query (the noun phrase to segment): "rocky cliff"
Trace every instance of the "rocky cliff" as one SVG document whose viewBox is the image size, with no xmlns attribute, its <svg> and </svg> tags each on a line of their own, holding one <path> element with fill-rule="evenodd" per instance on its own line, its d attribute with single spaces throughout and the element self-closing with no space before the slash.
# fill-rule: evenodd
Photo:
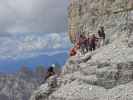
<svg viewBox="0 0 133 100">
<path fill-rule="evenodd" d="M 133 1 L 131 0 L 70 0 L 69 13 L 69 19 L 68 17 L 69 25 L 69 33 L 68 31 L 71 40 L 74 42 L 76 38 L 77 33 L 81 33 L 82 34 L 84 32 L 86 34 L 96 33 L 100 26 L 104 26 L 106 30 L 106 34 L 108 38 L 112 41 L 118 37 L 123 34 L 127 34 L 127 38 L 132 33 L 133 21 L 133 17 L 132 19 L 133 13 Z"/>
<path fill-rule="evenodd" d="M 28 77 L 30 76 L 21 77 L 21 76 L 17 74 L 18 75 L 14 74 L 10 75 L 1 74 L 0 77 L 0 100 L 28 100 L 31 95 L 32 91 L 34 91 L 39 85 L 36 79 L 34 78 Z"/>
<path fill-rule="evenodd" d="M 11 74 L 5 73 L 0 73 L 0 100 L 29 100 L 30 97 L 32 92 L 37 88 L 40 84 L 41 83 L 44 81 L 44 77 L 43 75 L 42 77 L 42 72 L 44 76 L 45 74 L 44 71 L 45 71 L 43 67 L 37 67 L 35 71 L 30 70 L 28 67 L 24 66 L 22 66 L 19 71 L 18 71 L 15 73 L 9 73 Z"/>
<path fill-rule="evenodd" d="M 74 22 L 74 23 L 79 30 L 77 31 L 83 31 L 86 33 L 91 33 L 96 32 L 99 26 L 105 26 L 106 31 L 106 35 L 109 40 L 109 43 L 104 46 L 97 49 L 96 51 L 87 53 L 85 56 L 77 56 L 69 58 L 64 67 L 62 74 L 58 79 L 58 83 L 60 83 L 57 88 L 53 91 L 52 91 L 46 96 L 44 96 L 47 90 L 48 89 L 46 84 L 43 85 L 34 92 L 31 98 L 31 100 L 133 100 L 133 49 L 132 44 L 133 36 L 132 38 L 133 30 L 132 31 L 133 18 L 132 9 L 133 5 L 132 0 L 129 0 L 127 3 L 126 0 L 73 0 L 74 2 L 72 3 L 75 3 L 79 5 L 81 11 L 78 16 L 79 16 L 80 20 L 79 19 L 78 24 Z M 38 97 L 40 98 L 35 98 Z"/>
<path fill-rule="evenodd" d="M 113 43 L 96 50 L 92 53 L 88 53 L 85 57 L 75 57 L 69 58 L 69 59 L 64 67 L 64 69 L 61 77 L 58 81 L 62 84 L 53 92 L 52 91 L 50 95 L 48 98 L 34 99 L 33 98 L 30 100 L 131 100 L 133 99 L 132 95 L 133 91 L 132 86 L 133 88 L 133 48 L 129 48 L 125 45 L 123 43 L 116 41 L 118 42 L 113 42 Z M 35 97 L 39 95 L 43 96 L 47 89 L 43 84 L 33 95 Z M 91 57 L 91 59 L 87 59 Z"/>
</svg>

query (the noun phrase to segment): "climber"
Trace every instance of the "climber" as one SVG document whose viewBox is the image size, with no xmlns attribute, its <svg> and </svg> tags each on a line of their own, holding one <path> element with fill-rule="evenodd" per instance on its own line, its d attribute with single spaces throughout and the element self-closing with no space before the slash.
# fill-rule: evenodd
<svg viewBox="0 0 133 100">
<path fill-rule="evenodd" d="M 80 35 L 79 40 L 80 47 L 82 55 L 83 54 L 85 54 L 85 48 L 87 52 L 86 45 L 86 37 L 82 35 Z"/>
<path fill-rule="evenodd" d="M 78 39 L 76 43 L 75 43 L 76 55 L 76 56 L 80 57 L 82 55 L 80 51 L 80 43 Z"/>
<path fill-rule="evenodd" d="M 50 66 L 47 71 L 47 73 L 45 79 L 46 80 L 50 77 L 54 75 L 55 75 L 54 68 L 51 66 Z"/>
<path fill-rule="evenodd" d="M 74 46 L 75 46 L 75 47 L 78 51 L 80 48 L 80 42 L 77 38 L 77 40 Z"/>
<path fill-rule="evenodd" d="M 76 53 L 76 48 L 74 47 L 70 49 L 70 56 L 75 56 L 77 52 Z"/>
<path fill-rule="evenodd" d="M 48 82 L 48 87 L 49 85 L 50 89 L 58 87 L 57 86 L 57 78 L 59 77 L 59 73 L 58 75 L 54 70 L 55 65 L 54 67 L 53 65 L 48 68 L 46 78 L 45 77 L 47 84 Z"/>
<path fill-rule="evenodd" d="M 99 42 L 98 47 L 103 46 L 105 43 L 105 33 L 103 25 L 102 27 L 101 25 L 100 30 L 98 30 L 98 32 Z"/>
<path fill-rule="evenodd" d="M 91 40 L 90 36 L 88 36 L 87 41 L 88 52 L 90 49 L 90 40 Z"/>
<path fill-rule="evenodd" d="M 86 37 L 84 37 L 84 42 L 86 53 L 89 51 L 88 48 L 88 38 Z"/>
<path fill-rule="evenodd" d="M 99 29 L 98 32 L 98 37 L 97 48 L 100 48 L 102 39 L 100 36 L 101 35 L 101 31 Z"/>
<path fill-rule="evenodd" d="M 90 39 L 90 51 L 94 51 L 96 48 L 96 46 L 98 39 L 95 35 L 94 33 Z"/>
<path fill-rule="evenodd" d="M 47 99 L 51 93 L 52 94 L 55 90 L 56 91 L 59 85 L 58 83 L 59 77 L 59 75 L 54 71 L 55 69 L 54 70 L 55 65 L 54 67 L 53 65 L 49 67 L 47 71 L 47 74 L 45 78 L 46 80 L 45 84 L 43 84 L 41 89 L 42 91 L 41 92 L 43 92 L 43 96 L 41 95 L 40 95 L 40 91 L 36 94 L 38 95 L 33 98 L 36 98 L 32 100 L 42 100 L 42 98 L 45 99 Z"/>
</svg>

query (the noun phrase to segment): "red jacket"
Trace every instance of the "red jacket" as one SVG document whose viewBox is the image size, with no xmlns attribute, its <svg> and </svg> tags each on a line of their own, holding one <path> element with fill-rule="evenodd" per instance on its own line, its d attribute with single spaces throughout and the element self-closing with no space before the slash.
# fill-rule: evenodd
<svg viewBox="0 0 133 100">
<path fill-rule="evenodd" d="M 75 56 L 76 54 L 77 53 L 75 48 L 71 48 L 70 51 L 70 56 Z"/>
</svg>

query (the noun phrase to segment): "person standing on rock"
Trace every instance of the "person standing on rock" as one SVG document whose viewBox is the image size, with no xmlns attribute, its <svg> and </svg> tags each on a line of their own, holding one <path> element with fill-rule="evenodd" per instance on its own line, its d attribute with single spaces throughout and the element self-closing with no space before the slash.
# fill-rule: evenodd
<svg viewBox="0 0 133 100">
<path fill-rule="evenodd" d="M 103 46 L 104 46 L 105 42 L 105 33 L 103 25 L 102 27 L 101 25 L 100 30 L 98 30 L 98 32 L 99 42 L 98 47 Z"/>
<path fill-rule="evenodd" d="M 94 51 L 96 48 L 96 46 L 98 39 L 95 35 L 94 33 L 90 39 L 90 51 Z"/>
<path fill-rule="evenodd" d="M 84 42 L 86 53 L 89 51 L 88 46 L 88 38 L 86 37 L 84 37 Z"/>
<path fill-rule="evenodd" d="M 81 52 L 84 56 L 85 54 L 86 50 L 85 52 L 86 46 L 86 42 L 85 44 L 86 40 L 85 36 L 81 35 L 80 36 L 79 41 Z"/>
<path fill-rule="evenodd" d="M 76 43 L 75 43 L 76 55 L 76 56 L 80 57 L 78 56 L 81 56 L 80 48 L 80 44 L 78 39 Z"/>
<path fill-rule="evenodd" d="M 90 49 L 91 37 L 89 35 L 87 38 L 87 42 L 88 52 Z"/>
<path fill-rule="evenodd" d="M 101 32 L 102 31 L 98 30 L 98 39 L 97 48 L 100 48 L 101 44 L 103 38 L 101 36 Z"/>
</svg>

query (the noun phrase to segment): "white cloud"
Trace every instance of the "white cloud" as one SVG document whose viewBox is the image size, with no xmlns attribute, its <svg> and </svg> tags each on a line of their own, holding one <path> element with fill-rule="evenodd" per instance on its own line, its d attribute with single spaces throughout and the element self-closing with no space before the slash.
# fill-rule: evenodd
<svg viewBox="0 0 133 100">
<path fill-rule="evenodd" d="M 10 37 L 0 38 L 0 43 L 1 41 L 0 48 L 0 56 L 1 54 L 0 58 L 14 58 L 12 59 L 17 58 L 22 58 L 26 57 L 24 58 L 30 57 L 34 55 L 35 56 L 42 54 L 48 54 L 48 52 L 51 52 L 52 54 L 63 51 L 64 53 L 64 49 L 70 48 L 71 44 L 68 37 L 66 33 L 62 33 L 58 34 L 59 33 L 43 34 L 38 34 L 38 35 L 34 33 L 34 34 L 28 33 L 30 34 L 26 33 L 21 34 L 23 33 L 20 34 L 19 35 L 15 34 L 17 35 L 13 35 Z"/>
<path fill-rule="evenodd" d="M 0 0 L 0 58 L 17 58 L 33 56 L 44 53 L 48 50 L 60 49 L 67 48 L 70 46 L 69 40 L 67 36 L 68 35 L 60 32 L 66 32 L 67 30 L 67 10 L 68 0 Z"/>
</svg>

